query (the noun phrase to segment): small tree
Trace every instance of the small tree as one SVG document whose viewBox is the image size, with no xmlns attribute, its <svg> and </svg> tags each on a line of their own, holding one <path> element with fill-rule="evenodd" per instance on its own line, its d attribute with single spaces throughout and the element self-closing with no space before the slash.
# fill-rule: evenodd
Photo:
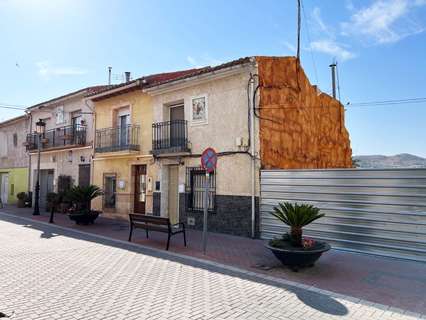
<svg viewBox="0 0 426 320">
<path fill-rule="evenodd" d="M 294 204 L 287 202 L 283 202 L 276 206 L 271 214 L 284 223 L 290 227 L 290 237 L 291 243 L 295 246 L 302 247 L 302 228 L 307 225 L 320 218 L 325 215 L 319 213 L 320 209 L 311 205 L 305 204 Z"/>
</svg>

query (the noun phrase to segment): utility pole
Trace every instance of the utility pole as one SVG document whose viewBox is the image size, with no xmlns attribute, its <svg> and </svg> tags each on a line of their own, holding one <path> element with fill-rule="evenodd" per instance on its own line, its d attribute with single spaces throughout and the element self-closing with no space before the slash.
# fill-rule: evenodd
<svg viewBox="0 0 426 320">
<path fill-rule="evenodd" d="M 336 69 L 337 63 L 335 60 L 333 63 L 328 66 L 331 68 L 332 86 L 332 94 L 333 98 L 336 98 Z"/>
<path fill-rule="evenodd" d="M 300 43 L 301 25 L 301 0 L 297 0 L 297 7 L 298 11 L 297 16 L 297 59 L 300 60 Z"/>
</svg>

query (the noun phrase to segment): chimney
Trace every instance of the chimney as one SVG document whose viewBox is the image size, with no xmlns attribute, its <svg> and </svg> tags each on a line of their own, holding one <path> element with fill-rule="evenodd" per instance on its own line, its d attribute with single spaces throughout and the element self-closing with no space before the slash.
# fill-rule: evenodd
<svg viewBox="0 0 426 320">
<path fill-rule="evenodd" d="M 131 76 L 131 72 L 127 72 L 129 71 L 125 72 L 125 81 L 126 83 L 130 81 Z"/>
</svg>

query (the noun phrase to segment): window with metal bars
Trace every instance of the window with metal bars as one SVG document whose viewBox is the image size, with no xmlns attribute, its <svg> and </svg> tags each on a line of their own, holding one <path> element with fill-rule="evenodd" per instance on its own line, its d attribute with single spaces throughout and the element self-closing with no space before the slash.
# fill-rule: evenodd
<svg viewBox="0 0 426 320">
<path fill-rule="evenodd" d="M 203 211 L 204 207 L 204 191 L 206 178 L 206 174 L 205 170 L 200 167 L 186 167 L 186 209 L 190 211 Z M 210 212 L 214 212 L 215 210 L 216 180 L 216 176 L 214 172 L 210 174 L 209 181 L 209 186 L 208 209 Z"/>
</svg>

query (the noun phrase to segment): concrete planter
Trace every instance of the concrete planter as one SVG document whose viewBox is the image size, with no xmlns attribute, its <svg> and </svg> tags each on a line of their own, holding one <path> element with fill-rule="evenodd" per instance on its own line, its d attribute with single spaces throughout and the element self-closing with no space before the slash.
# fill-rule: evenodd
<svg viewBox="0 0 426 320">
<path fill-rule="evenodd" d="M 296 272 L 301 268 L 308 267 L 312 267 L 322 254 L 327 251 L 331 248 L 328 243 L 322 242 L 317 241 L 315 245 L 312 249 L 308 248 L 308 249 L 301 247 L 294 247 L 289 244 L 287 248 L 282 248 L 274 247 L 269 244 L 265 246 L 270 249 L 277 259 L 281 261 L 282 264 L 288 266 L 292 270 Z"/>
</svg>

